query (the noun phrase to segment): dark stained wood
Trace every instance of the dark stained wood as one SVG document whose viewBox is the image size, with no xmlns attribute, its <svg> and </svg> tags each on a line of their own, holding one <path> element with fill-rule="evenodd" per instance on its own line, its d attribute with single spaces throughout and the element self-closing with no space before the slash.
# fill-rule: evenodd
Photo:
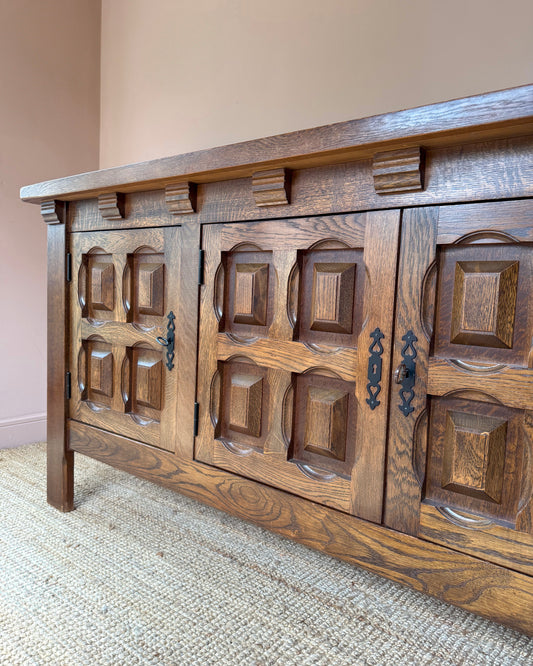
<svg viewBox="0 0 533 666">
<path fill-rule="evenodd" d="M 305 374 L 294 377 L 294 437 L 289 454 L 292 459 L 313 466 L 324 467 L 341 475 L 350 476 L 355 458 L 357 407 L 355 403 L 355 383 L 317 374 Z"/>
<path fill-rule="evenodd" d="M 180 227 L 167 227 L 152 231 L 148 240 L 142 230 L 96 232 L 71 235 L 73 275 L 71 287 L 71 325 L 70 366 L 72 377 L 71 417 L 170 450 L 175 451 L 178 427 L 177 386 L 181 359 L 175 354 L 174 369 L 167 370 L 165 349 L 157 341 L 157 337 L 166 337 L 169 312 L 180 313 Z M 174 322 L 179 330 L 180 319 Z"/>
<path fill-rule="evenodd" d="M 455 243 L 461 239 L 468 239 L 481 241 L 485 238 L 492 238 L 497 241 L 533 243 L 533 207 L 528 199 L 523 200 L 474 203 L 451 206 L 443 206 L 439 208 L 438 233 L 436 241 L 438 245 L 447 245 Z"/>
<path fill-rule="evenodd" d="M 170 185 L 165 188 L 165 200 L 169 211 L 173 216 L 194 213 L 196 210 L 196 197 L 197 189 L 195 183 L 183 182 Z"/>
<path fill-rule="evenodd" d="M 424 150 L 418 146 L 413 148 L 402 149 L 377 153 L 373 159 L 372 167 L 375 191 L 379 194 L 387 194 L 412 191 L 418 191 L 424 189 Z"/>
<path fill-rule="evenodd" d="M 47 395 L 47 497 L 50 504 L 62 511 L 69 511 L 73 509 L 73 491 L 74 458 L 72 452 L 68 450 L 66 435 L 66 387 L 68 324 L 66 293 L 67 287 L 65 279 L 66 235 L 64 224 L 48 224 L 48 285 L 47 330 L 48 347 L 47 364 L 48 368 Z"/>
<path fill-rule="evenodd" d="M 531 613 L 533 602 L 533 581 L 530 577 L 416 538 L 366 522 L 272 488 L 211 467 L 184 460 L 120 436 L 106 433 L 87 425 L 69 422 L 69 441 L 72 449 L 144 478 L 174 489 L 188 496 L 349 562 L 486 617 L 533 635 L 533 619 Z"/>
<path fill-rule="evenodd" d="M 426 446 L 425 415 L 427 404 L 426 392 L 428 365 L 428 356 L 432 334 L 433 320 L 431 315 L 423 317 L 424 294 L 429 291 L 429 303 L 431 299 L 432 274 L 431 267 L 435 258 L 435 243 L 437 230 L 438 208 L 408 210 L 403 213 L 398 286 L 396 308 L 394 348 L 392 362 L 393 372 L 403 361 L 401 353 L 405 343 L 401 338 L 411 329 L 417 338 L 416 379 L 412 404 L 413 412 L 406 417 L 399 409 L 400 400 L 399 391 L 401 387 L 394 381 L 392 382 L 388 450 L 386 493 L 384 512 L 384 524 L 391 528 L 414 535 L 418 533 L 421 490 L 425 465 Z"/>
<path fill-rule="evenodd" d="M 107 220 L 122 220 L 124 216 L 124 193 L 111 192 L 99 195 L 98 204 L 99 211 L 102 217 Z"/>
<path fill-rule="evenodd" d="M 533 282 L 533 252 L 530 246 L 506 243 L 490 244 L 491 238 L 484 238 L 484 244 L 461 245 L 441 248 L 439 264 L 439 295 L 437 301 L 434 353 L 436 357 L 472 360 L 494 364 L 503 363 L 527 368 L 533 334 L 533 308 L 528 307 L 531 297 L 531 286 Z"/>
<path fill-rule="evenodd" d="M 290 172 L 283 168 L 257 172 L 252 175 L 252 190 L 255 202 L 258 207 L 274 206 L 285 205 L 289 203 L 290 195 Z"/>
<path fill-rule="evenodd" d="M 194 426 L 196 391 L 197 361 L 199 292 L 199 267 L 200 225 L 183 225 L 180 229 L 179 256 L 180 274 L 176 284 L 178 292 L 177 326 L 175 347 L 176 357 L 179 361 L 177 367 L 177 419 L 178 425 L 175 446 L 175 455 L 191 460 L 193 456 L 194 444 Z"/>
<path fill-rule="evenodd" d="M 512 532 L 507 528 L 488 521 L 480 521 L 471 523 L 469 528 L 465 528 L 465 524 L 453 523 L 453 514 L 444 514 L 436 507 L 426 504 L 422 504 L 420 512 L 420 520 L 419 537 L 474 556 L 517 571 L 533 577 L 533 559 L 530 552 L 533 547 L 533 535 L 519 532 Z"/>
<path fill-rule="evenodd" d="M 495 365 L 491 371 L 490 364 L 481 365 L 473 364 L 468 365 L 453 363 L 446 359 L 440 359 L 430 358 L 427 390 L 430 394 L 439 396 L 460 391 L 478 392 L 495 401 L 501 401 L 511 407 L 525 410 L 533 404 L 533 378 L 531 369 Z"/>
<path fill-rule="evenodd" d="M 514 527 L 522 484 L 524 439 L 521 426 L 523 415 L 517 410 L 491 403 L 446 397 L 432 399 L 429 427 L 430 432 L 425 497 L 426 502 L 439 506 L 445 506 L 492 519 L 509 527 Z"/>
<path fill-rule="evenodd" d="M 49 233 L 49 408 L 48 495 L 51 505 L 70 511 L 73 498 L 73 450 L 80 451 L 274 529 L 310 545 L 532 634 L 533 582 L 531 568 L 533 540 L 533 250 L 533 90 L 532 86 L 480 97 L 60 180 L 25 188 L 24 195 L 40 203 Z M 175 314 L 175 356 L 172 371 L 165 345 L 169 310 Z M 72 253 L 72 284 L 66 288 L 65 251 Z M 416 381 L 409 387 L 409 356 L 415 353 Z M 66 370 L 72 374 L 72 399 L 65 401 Z"/>
<path fill-rule="evenodd" d="M 359 306 L 364 302 L 365 284 L 365 265 L 363 261 L 363 249 L 338 248 L 334 249 L 308 250 L 299 253 L 300 290 L 299 297 L 299 315 L 297 319 L 297 335 L 299 340 L 309 343 L 336 345 L 343 347 L 356 347 L 363 322 L 363 308 Z"/>
<path fill-rule="evenodd" d="M 198 460 L 254 478 L 379 523 L 381 516 L 389 367 L 399 222 L 398 210 L 312 220 L 300 219 L 267 223 L 227 224 L 204 228 L 203 243 L 206 255 L 205 285 L 202 289 L 198 391 L 201 422 L 194 455 Z M 385 337 L 380 405 L 373 412 L 367 403 L 367 380 L 370 334 L 378 326 Z M 231 425 L 235 417 L 234 374 L 251 389 L 247 395 L 261 411 L 260 435 Z M 317 444 L 307 440 L 309 425 L 324 417 L 326 406 L 330 411 L 331 432 Z M 257 370 L 244 371 L 242 361 L 255 365 Z M 251 378 L 262 377 L 261 388 Z"/>
<path fill-rule="evenodd" d="M 230 221 L 279 218 L 282 210 L 285 217 L 342 213 L 357 210 L 366 210 L 456 202 L 533 196 L 533 180 L 529 174 L 527 164 L 533 161 L 533 136 L 465 145 L 426 151 L 425 190 L 390 194 L 384 197 L 376 193 L 373 182 L 371 158 L 354 162 L 292 171 L 290 203 L 282 207 L 257 207 L 251 191 L 249 178 L 198 184 L 196 212 L 180 217 L 180 222 L 213 223 Z M 177 220 L 169 212 L 165 202 L 165 190 L 133 192 L 125 196 L 125 221 L 102 220 L 97 212 L 97 199 L 72 202 L 69 206 L 69 228 L 73 231 L 175 225 Z"/>
<path fill-rule="evenodd" d="M 517 88 L 356 120 L 316 128 L 153 161 L 78 175 L 25 187 L 21 191 L 21 197 L 27 201 L 39 201 L 43 199 L 85 198 L 95 192 L 140 189 L 157 189 L 177 181 L 190 180 L 197 182 L 250 176 L 260 168 L 293 168 L 324 163 L 343 162 L 361 157 L 361 148 L 372 155 L 381 151 L 420 145 L 429 146 L 436 144 L 485 140 L 495 136 L 500 137 L 528 134 L 532 124 L 533 85 Z"/>
</svg>

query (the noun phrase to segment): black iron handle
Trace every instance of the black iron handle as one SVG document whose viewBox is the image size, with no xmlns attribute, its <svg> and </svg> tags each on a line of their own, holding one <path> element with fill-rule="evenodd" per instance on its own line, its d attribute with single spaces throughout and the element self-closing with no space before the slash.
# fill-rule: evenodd
<svg viewBox="0 0 533 666">
<path fill-rule="evenodd" d="M 402 361 L 396 370 L 394 376 L 395 382 L 402 385 L 399 394 L 401 402 L 398 406 L 404 415 L 407 416 L 415 409 L 410 405 L 415 395 L 414 389 L 416 378 L 416 364 L 417 350 L 413 344 L 419 340 L 410 329 L 402 338 L 405 344 L 401 351 Z"/>
<path fill-rule="evenodd" d="M 383 352 L 383 348 L 381 341 L 385 336 L 377 327 L 370 335 L 372 342 L 369 348 L 368 372 L 367 373 L 368 380 L 367 389 L 369 396 L 366 400 L 372 411 L 381 403 L 377 398 L 381 390 L 382 362 L 381 356 Z"/>
<path fill-rule="evenodd" d="M 156 338 L 157 342 L 162 346 L 166 347 L 166 365 L 169 371 L 173 370 L 174 364 L 175 329 L 175 314 L 171 311 L 167 317 L 168 320 L 166 337 L 160 336 Z"/>
</svg>

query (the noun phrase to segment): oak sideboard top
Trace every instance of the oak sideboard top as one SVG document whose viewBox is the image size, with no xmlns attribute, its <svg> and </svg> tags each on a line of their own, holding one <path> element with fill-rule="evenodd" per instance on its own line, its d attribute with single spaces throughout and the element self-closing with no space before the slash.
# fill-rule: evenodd
<svg viewBox="0 0 533 666">
<path fill-rule="evenodd" d="M 406 110 L 253 140 L 210 149 L 56 179 L 22 187 L 20 195 L 25 202 L 40 203 L 49 200 L 74 200 L 92 197 L 109 192 L 130 192 L 159 189 L 180 181 L 203 183 L 251 176 L 257 171 L 282 167 L 289 169 L 334 164 L 371 157 L 383 151 L 421 146 L 431 148 L 520 136 L 530 134 L 533 128 L 533 84 Z"/>
</svg>

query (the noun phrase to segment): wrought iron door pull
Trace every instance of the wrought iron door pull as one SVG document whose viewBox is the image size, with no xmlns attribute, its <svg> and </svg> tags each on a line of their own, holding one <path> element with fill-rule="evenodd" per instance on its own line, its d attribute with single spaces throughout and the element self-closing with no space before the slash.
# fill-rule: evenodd
<svg viewBox="0 0 533 666">
<path fill-rule="evenodd" d="M 168 318 L 167 333 L 166 338 L 159 335 L 156 339 L 160 345 L 166 347 L 166 366 L 170 372 L 173 368 L 175 339 L 175 323 L 174 325 L 175 315 L 171 310 L 167 317 Z"/>
<path fill-rule="evenodd" d="M 399 391 L 401 402 L 398 407 L 406 417 L 415 409 L 410 405 L 415 395 L 414 390 L 416 375 L 416 363 L 417 351 L 413 344 L 419 340 L 410 329 L 402 338 L 405 344 L 401 351 L 402 358 L 402 362 L 395 371 L 394 376 L 395 382 L 403 387 Z"/>
<path fill-rule="evenodd" d="M 365 400 L 373 411 L 380 403 L 377 397 L 381 390 L 380 384 L 382 372 L 382 361 L 381 356 L 383 352 L 383 347 L 380 341 L 385 337 L 378 327 L 370 335 L 373 341 L 369 348 L 370 355 L 368 363 L 368 378 L 367 391 L 370 397 Z"/>
</svg>

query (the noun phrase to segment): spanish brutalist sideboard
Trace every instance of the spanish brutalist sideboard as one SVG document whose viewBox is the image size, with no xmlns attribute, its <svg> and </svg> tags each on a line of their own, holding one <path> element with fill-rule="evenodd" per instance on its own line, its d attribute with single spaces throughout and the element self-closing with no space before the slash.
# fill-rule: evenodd
<svg viewBox="0 0 533 666">
<path fill-rule="evenodd" d="M 63 512 L 73 509 L 74 452 L 82 453 L 173 489 L 451 603 L 533 634 L 533 202 L 533 85 L 465 99 L 22 187 L 22 199 L 39 204 L 48 229 L 48 501 Z"/>
</svg>

